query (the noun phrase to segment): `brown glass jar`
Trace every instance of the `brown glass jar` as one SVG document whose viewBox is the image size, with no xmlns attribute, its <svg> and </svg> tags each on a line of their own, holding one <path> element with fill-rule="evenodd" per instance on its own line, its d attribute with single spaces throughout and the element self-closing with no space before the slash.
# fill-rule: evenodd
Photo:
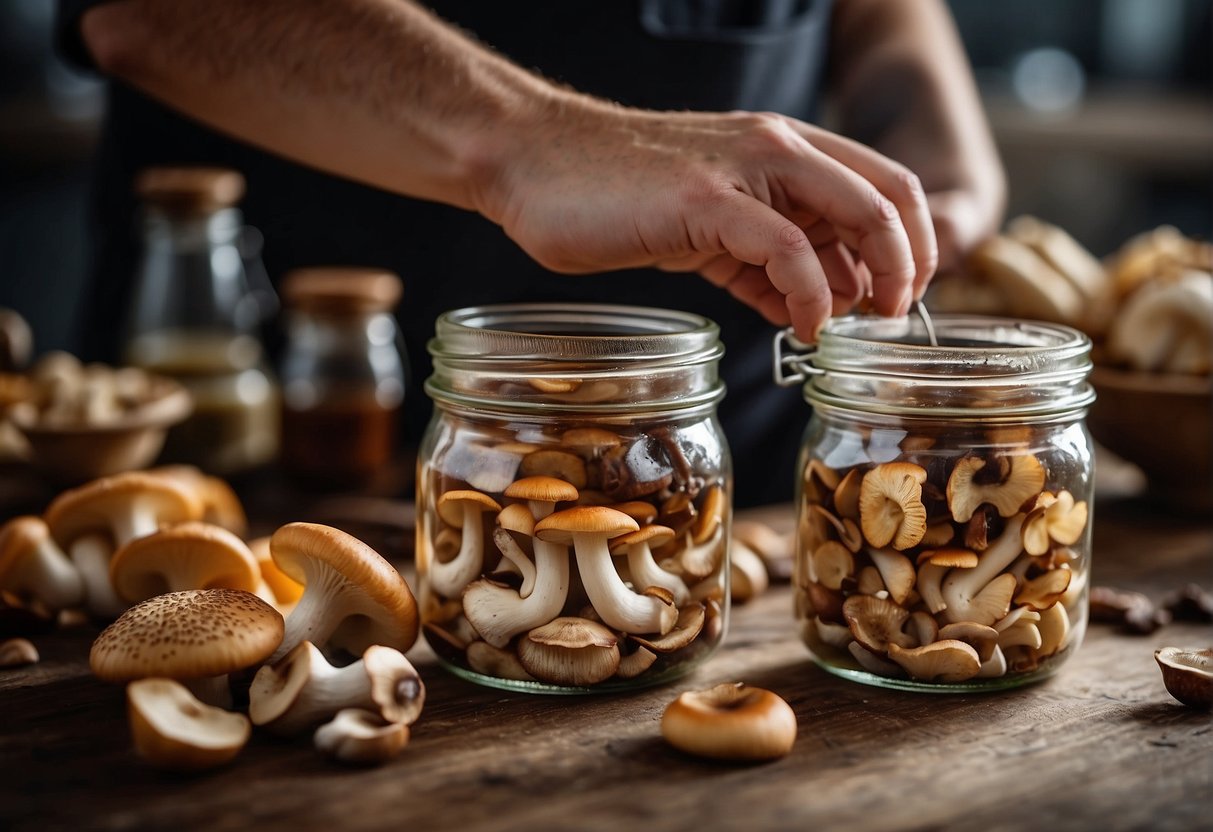
<svg viewBox="0 0 1213 832">
<path fill-rule="evenodd" d="M 372 481 L 394 459 L 400 412 L 405 394 L 405 373 L 398 329 L 392 313 L 403 291 L 397 275 L 374 269 L 331 267 L 298 270 L 288 274 L 281 287 L 286 310 L 286 343 L 279 371 L 283 392 L 282 468 L 309 484 L 330 488 L 363 486 Z"/>
<path fill-rule="evenodd" d="M 715 324 L 697 315 L 640 307 L 530 304 L 456 310 L 440 316 L 430 348 L 435 370 L 425 387 L 436 407 L 418 456 L 417 570 L 424 633 L 443 663 L 461 676 L 487 685 L 549 693 L 619 690 L 660 683 L 688 672 L 711 653 L 723 638 L 728 610 L 728 547 L 732 494 L 730 458 L 715 410 L 724 391 L 717 372 L 722 349 Z"/>
<path fill-rule="evenodd" d="M 940 345 L 930 346 L 922 321 L 850 317 L 830 320 L 813 352 L 782 357 L 781 367 L 793 366 L 814 411 L 802 445 L 794 584 L 801 634 L 819 665 L 837 675 L 870 684 L 910 690 L 975 691 L 1013 687 L 1049 676 L 1076 651 L 1086 628 L 1094 457 L 1083 417 L 1095 396 L 1088 382 L 1090 341 L 1076 330 L 1049 324 L 963 316 L 938 316 L 934 322 Z"/>
</svg>

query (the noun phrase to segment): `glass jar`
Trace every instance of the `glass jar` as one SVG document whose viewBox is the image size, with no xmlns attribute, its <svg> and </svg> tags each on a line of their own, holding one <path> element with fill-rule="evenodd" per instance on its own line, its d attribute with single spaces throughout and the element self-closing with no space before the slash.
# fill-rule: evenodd
<svg viewBox="0 0 1213 832">
<path fill-rule="evenodd" d="M 690 671 L 720 644 L 728 615 L 728 546 L 732 501 L 731 462 L 715 408 L 725 391 L 717 373 L 722 349 L 717 325 L 695 314 L 624 306 L 522 304 L 460 309 L 441 315 L 429 346 L 435 370 L 425 386 L 436 407 L 419 452 L 416 555 L 422 621 L 427 640 L 445 665 L 460 676 L 495 687 L 553 693 L 621 690 L 664 682 Z"/>
<path fill-rule="evenodd" d="M 287 309 L 285 346 L 280 369 L 283 397 L 283 468 L 299 479 L 328 488 L 365 486 L 391 463 L 396 446 L 397 427 L 405 393 L 405 372 L 399 333 L 392 311 L 401 297 L 402 285 L 397 275 L 380 270 L 336 267 L 299 270 L 286 275 L 282 289 Z"/>
<path fill-rule="evenodd" d="M 829 321 L 814 351 L 784 356 L 778 338 L 775 353 L 786 383 L 804 381 L 804 397 L 814 408 L 801 451 L 794 588 L 800 632 L 818 664 L 833 674 L 874 685 L 910 690 L 963 691 L 1010 688 L 1051 675 L 1077 649 L 1085 630 L 1090 559 L 1093 458 L 1084 416 L 1095 395 L 1088 383 L 1090 342 L 1083 334 L 1062 326 L 979 317 L 939 316 L 934 320 L 939 346 L 930 346 L 923 321 L 846 317 Z"/>
<path fill-rule="evenodd" d="M 190 417 L 169 431 L 162 457 L 167 461 L 193 463 L 217 474 L 234 474 L 270 461 L 277 453 L 279 438 L 278 391 L 257 333 L 260 316 L 258 299 L 250 290 L 240 247 L 244 231 L 240 211 L 234 207 L 244 192 L 244 178 L 234 170 L 196 168 L 152 168 L 141 173 L 135 187 L 144 201 L 143 244 L 126 340 L 125 360 L 133 365 L 177 379 L 191 392 L 195 407 Z"/>
</svg>

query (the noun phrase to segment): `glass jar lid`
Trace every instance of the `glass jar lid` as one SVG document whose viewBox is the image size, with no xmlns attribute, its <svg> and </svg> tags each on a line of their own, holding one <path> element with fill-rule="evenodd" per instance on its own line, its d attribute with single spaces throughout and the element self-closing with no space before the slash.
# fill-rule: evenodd
<svg viewBox="0 0 1213 832">
<path fill-rule="evenodd" d="M 690 408 L 716 403 L 725 393 L 716 368 L 723 352 L 718 326 L 707 318 L 687 312 L 617 305 L 536 303 L 468 307 L 441 314 L 428 346 L 435 372 L 426 383 L 427 392 L 438 401 L 516 409 L 547 408 L 571 412 L 636 412 Z"/>
<path fill-rule="evenodd" d="M 941 315 L 933 318 L 938 347 L 930 344 L 925 321 L 911 317 L 894 319 L 862 316 L 832 318 L 822 330 L 815 348 L 796 343 L 787 331 L 776 337 L 777 380 L 782 384 L 803 382 L 804 397 L 813 405 L 903 416 L 975 418 L 1046 417 L 1070 413 L 1090 406 L 1095 394 L 1087 379 L 1091 369 L 1090 340 L 1079 331 L 1057 324 L 969 315 Z"/>
</svg>

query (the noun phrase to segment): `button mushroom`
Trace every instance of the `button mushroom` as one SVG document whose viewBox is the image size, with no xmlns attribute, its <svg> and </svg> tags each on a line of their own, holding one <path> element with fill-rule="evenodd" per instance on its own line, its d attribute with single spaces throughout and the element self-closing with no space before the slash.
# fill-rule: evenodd
<svg viewBox="0 0 1213 832">
<path fill-rule="evenodd" d="M 948 622 L 971 621 L 981 624 L 990 625 L 1007 614 L 1016 585 L 1015 577 L 1010 574 L 999 574 L 1015 560 L 1022 551 L 1021 532 L 1024 515 L 1020 514 L 1009 519 L 1002 535 L 983 552 L 977 565 L 970 569 L 957 568 L 950 571 L 941 586 L 941 596 L 947 607 L 943 612 Z"/>
<path fill-rule="evenodd" d="M 322 753 L 342 763 L 357 765 L 372 765 L 381 764 L 397 756 L 409 740 L 409 730 L 404 724 L 384 721 L 375 713 L 357 709 L 344 709 L 337 713 L 331 721 L 317 728 L 313 741 L 316 748 Z"/>
<path fill-rule="evenodd" d="M 518 644 L 518 657 L 524 669 L 536 679 L 557 685 L 577 687 L 590 686 L 604 681 L 614 675 L 620 664 L 620 654 L 615 635 L 603 625 L 587 619 L 572 617 L 561 617 L 531 631 Z"/>
<path fill-rule="evenodd" d="M 541 541 L 573 545 L 580 577 L 588 597 L 596 612 L 607 625 L 627 633 L 666 633 L 673 627 L 678 615 L 677 607 L 658 596 L 635 593 L 623 583 L 613 565 L 607 543 L 609 539 L 640 529 L 636 521 L 622 513 L 606 507 L 579 506 L 552 514 L 536 525 L 536 533 Z"/>
<path fill-rule="evenodd" d="M 0 588 L 11 592 L 24 599 L 37 601 L 54 610 L 77 606 L 84 600 L 84 584 L 78 571 L 50 536 L 49 530 L 43 519 L 32 516 L 23 516 L 12 519 L 0 529 Z"/>
<path fill-rule="evenodd" d="M 482 572 L 484 558 L 482 513 L 486 511 L 499 512 L 502 507 L 490 497 L 477 491 L 462 490 L 444 492 L 438 500 L 437 509 L 443 520 L 451 526 L 462 528 L 461 547 L 454 557 L 445 563 L 435 558 L 430 565 L 428 575 L 429 582 L 434 591 L 449 598 L 457 598 L 466 586 Z"/>
<path fill-rule="evenodd" d="M 925 469 L 911 463 L 889 462 L 877 466 L 865 474 L 860 488 L 859 509 L 862 531 L 869 544 L 880 549 L 891 544 L 894 549 L 903 550 L 919 544 L 926 530 L 926 510 L 922 500 L 922 486 L 927 477 Z"/>
<path fill-rule="evenodd" d="M 130 608 L 100 634 L 90 650 L 89 662 L 92 672 L 103 681 L 122 682 L 151 677 L 164 677 L 183 682 L 199 698 L 211 704 L 226 705 L 231 702 L 226 675 L 263 662 L 278 645 L 283 635 L 282 615 L 256 596 L 239 590 L 215 589 L 187 591 L 156 596 Z"/>
<path fill-rule="evenodd" d="M 141 757 L 156 765 L 179 770 L 203 770 L 225 764 L 235 757 L 248 741 L 251 731 L 249 721 L 243 714 L 233 713 L 198 702 L 186 687 L 171 679 L 147 678 L 130 683 L 127 688 L 128 717 L 136 750 Z"/>
<path fill-rule="evenodd" d="M 260 570 L 248 546 L 232 533 L 221 527 L 196 521 L 173 525 L 132 541 L 115 553 L 110 563 L 110 581 L 118 596 L 130 604 L 161 594 L 194 589 L 225 588 L 256 592 L 260 584 Z"/>
<path fill-rule="evenodd" d="M 357 655 L 373 644 L 381 644 L 404 652 L 415 642 L 418 629 L 417 607 L 411 591 L 397 570 L 366 544 L 339 530 L 318 524 L 292 523 L 278 529 L 271 538 L 271 554 L 277 564 L 286 574 L 304 585 L 304 593 L 286 620 L 285 636 L 270 662 L 277 661 L 305 640 L 321 647 L 328 643 Z"/>
<path fill-rule="evenodd" d="M 986 460 L 978 456 L 964 457 L 957 462 L 948 480 L 946 493 L 948 505 L 953 517 L 957 522 L 964 523 L 969 521 L 979 506 L 987 503 L 993 505 L 1001 517 L 1010 517 L 1016 514 L 1024 504 L 1042 490 L 1046 476 L 1043 466 L 1032 454 L 1011 456 L 1004 477 L 995 482 L 983 483 L 978 482 L 979 471 L 983 475 L 987 468 Z"/>
<path fill-rule="evenodd" d="M 714 759 L 745 761 L 771 760 L 787 755 L 793 747 L 797 732 L 797 720 L 794 712 L 786 702 L 773 692 L 739 683 L 729 684 L 725 683 L 707 690 L 684 692 L 666 708 L 661 721 L 662 736 L 672 745 L 687 754 Z"/>
<path fill-rule="evenodd" d="M 85 585 L 87 607 L 96 615 L 114 617 L 126 607 L 110 585 L 109 562 L 114 552 L 134 539 L 155 532 L 160 525 L 198 519 L 201 507 L 183 487 L 167 478 L 134 471 L 103 478 L 63 493 L 48 506 L 45 519 L 53 538 L 78 567 Z"/>
<path fill-rule="evenodd" d="M 259 669 L 249 690 L 249 715 L 254 725 L 268 727 L 277 734 L 292 735 L 326 721 L 343 709 L 354 708 L 370 711 L 386 722 L 410 725 L 419 717 L 425 701 L 425 686 L 412 664 L 398 650 L 378 645 L 369 646 L 358 661 L 340 668 L 330 665 L 316 647 L 304 641 L 277 663 Z"/>
</svg>

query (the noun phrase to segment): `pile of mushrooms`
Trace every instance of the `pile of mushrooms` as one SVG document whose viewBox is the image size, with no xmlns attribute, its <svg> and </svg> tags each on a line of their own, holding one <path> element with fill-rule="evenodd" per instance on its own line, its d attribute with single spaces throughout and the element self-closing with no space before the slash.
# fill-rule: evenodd
<svg viewBox="0 0 1213 832">
<path fill-rule="evenodd" d="M 189 467 L 177 466 L 102 478 L 59 495 L 42 516 L 17 517 L 0 528 L 0 604 L 6 612 L 26 614 L 29 635 L 41 620 L 49 627 L 82 609 L 94 618 L 113 621 L 94 642 L 89 665 L 100 679 L 128 684 L 128 711 L 137 752 L 160 766 L 190 770 L 221 764 L 235 756 L 251 735 L 249 717 L 232 712 L 232 687 L 259 666 L 249 695 L 252 723 L 283 736 L 316 730 L 315 743 L 321 751 L 345 763 L 381 762 L 400 752 L 424 702 L 424 684 L 403 654 L 416 640 L 419 622 L 413 594 L 398 571 L 366 544 L 332 527 L 303 523 L 284 525 L 270 538 L 246 543 L 247 524 L 241 503 L 226 483 Z M 15 666 L 38 661 L 37 647 L 24 638 L 0 640 L 0 666 Z"/>
<path fill-rule="evenodd" d="M 931 439 L 907 436 L 900 442 L 901 458 L 835 470 L 812 458 L 804 470 L 794 586 L 797 614 L 805 641 L 822 660 L 889 678 L 944 684 L 1026 676 L 1045 669 L 1067 649 L 1083 614 L 1080 604 L 1087 577 L 1084 540 L 1089 508 L 1053 479 L 1039 459 L 1024 449 L 950 456 L 931 453 Z"/>
<path fill-rule="evenodd" d="M 422 621 L 429 642 L 444 660 L 488 679 L 582 688 L 659 675 L 713 648 L 721 635 L 731 503 L 720 471 L 706 469 L 702 448 L 670 428 L 622 434 L 596 426 L 566 428 L 551 434 L 488 436 L 472 425 L 460 426 L 451 445 L 424 470 L 419 501 L 417 559 Z M 742 583 L 749 597 L 766 588 L 766 572 Z"/>
</svg>

